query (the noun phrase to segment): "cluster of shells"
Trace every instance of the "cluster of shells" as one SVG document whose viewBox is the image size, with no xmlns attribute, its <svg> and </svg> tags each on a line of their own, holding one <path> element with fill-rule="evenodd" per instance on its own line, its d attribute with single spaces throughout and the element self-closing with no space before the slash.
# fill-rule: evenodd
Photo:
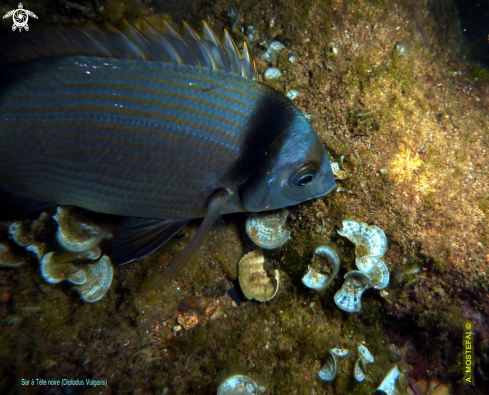
<svg viewBox="0 0 489 395">
<path fill-rule="evenodd" d="M 361 296 L 366 289 L 373 288 L 380 290 L 384 289 L 389 283 L 389 270 L 381 258 L 387 250 L 387 240 L 385 234 L 379 227 L 352 220 L 344 220 L 342 229 L 337 232 L 347 238 L 355 244 L 356 262 L 357 269 L 346 273 L 344 284 L 334 297 L 336 305 L 341 309 L 350 313 L 355 313 L 361 311 Z M 262 249 L 274 249 L 283 245 L 290 237 L 290 231 L 286 229 L 287 210 L 283 209 L 271 212 L 253 214 L 249 216 L 246 222 L 246 231 L 251 240 L 260 248 L 249 253 L 242 258 L 239 263 L 239 283 L 246 298 L 262 302 L 272 299 L 277 293 L 280 280 L 278 271 L 267 267 Z M 339 270 L 341 261 L 337 247 L 332 242 L 316 246 L 312 261 L 302 281 L 304 285 L 321 293 L 332 283 Z"/>
<path fill-rule="evenodd" d="M 378 226 L 370 226 L 366 223 L 349 220 L 344 220 L 342 229 L 337 232 L 347 238 L 355 244 L 356 262 L 357 269 L 346 273 L 344 284 L 334 297 L 335 302 L 338 307 L 346 312 L 353 313 L 359 312 L 361 308 L 361 296 L 367 288 L 383 289 L 389 284 L 389 270 L 381 258 L 387 250 L 387 240 L 383 231 Z M 304 285 L 320 293 L 328 287 L 338 273 L 341 261 L 337 247 L 332 242 L 317 246 L 314 252 L 312 262 L 302 280 Z"/>
<path fill-rule="evenodd" d="M 272 268 L 270 264 L 266 261 L 262 249 L 270 250 L 278 248 L 285 244 L 290 238 L 290 232 L 286 227 L 286 222 L 289 212 L 285 209 L 275 211 L 251 214 L 246 221 L 246 232 L 249 237 L 258 248 L 245 255 L 238 263 L 239 278 L 239 283 L 244 295 L 247 299 L 262 302 L 268 301 L 275 297 L 279 288 L 280 280 L 279 271 Z"/>
<path fill-rule="evenodd" d="M 326 362 L 318 373 L 319 378 L 323 381 L 328 382 L 332 381 L 336 378 L 338 369 L 337 357 L 343 358 L 349 354 L 349 350 L 335 348 L 327 353 Z M 355 365 L 353 374 L 356 381 L 359 382 L 363 382 L 366 376 L 366 364 L 374 363 L 374 359 L 369 351 L 363 344 L 359 344 L 357 349 L 359 355 Z"/>
<path fill-rule="evenodd" d="M 337 306 L 344 311 L 351 313 L 355 313 L 361 311 L 361 297 L 364 291 L 368 288 L 374 288 L 380 290 L 384 289 L 389 284 L 389 270 L 381 258 L 387 252 L 387 239 L 384 233 L 379 227 L 351 220 L 344 220 L 342 229 L 338 230 L 338 234 L 347 238 L 355 244 L 355 250 L 356 258 L 355 262 L 358 269 L 348 272 L 345 276 L 345 282 L 339 291 L 335 294 L 334 299 Z"/>
<path fill-rule="evenodd" d="M 325 362 L 321 369 L 318 373 L 318 377 L 325 382 L 331 382 L 336 378 L 338 371 L 338 363 L 337 358 L 343 358 L 349 355 L 349 350 L 336 348 L 331 350 L 327 353 Z M 367 365 L 374 363 L 374 359 L 372 355 L 369 351 L 363 344 L 359 344 L 357 348 L 358 356 L 354 367 L 353 374 L 355 381 L 360 383 L 364 381 L 367 375 Z M 377 389 L 377 391 L 382 391 L 388 395 L 394 395 L 398 394 L 396 386 L 401 375 L 398 366 L 394 365 L 389 371 Z"/>
<path fill-rule="evenodd" d="M 41 276 L 48 284 L 55 284 L 65 281 L 73 284 L 83 300 L 90 303 L 100 300 L 106 293 L 111 285 L 113 274 L 113 268 L 109 257 L 105 255 L 101 256 L 100 243 L 110 235 L 99 226 L 79 212 L 72 208 L 58 207 L 57 211 L 53 218 L 57 224 L 56 239 L 57 245 L 52 251 L 48 251 L 52 243 L 35 234 L 40 229 L 45 232 L 50 220 L 48 214 L 44 212 L 36 221 L 25 221 L 15 222 L 10 225 L 9 230 L 11 237 L 16 244 L 35 254 L 39 260 Z M 95 262 L 78 266 L 73 262 L 87 260 Z"/>
</svg>

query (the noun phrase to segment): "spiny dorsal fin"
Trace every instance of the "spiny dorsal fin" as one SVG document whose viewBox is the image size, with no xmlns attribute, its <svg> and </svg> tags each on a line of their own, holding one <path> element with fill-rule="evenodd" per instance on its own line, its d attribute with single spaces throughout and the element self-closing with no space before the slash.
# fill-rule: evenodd
<svg viewBox="0 0 489 395">
<path fill-rule="evenodd" d="M 50 25 L 45 27 L 40 34 L 7 35 L 2 33 L 0 40 L 0 65 L 52 57 L 77 55 L 166 62 L 167 63 L 188 65 L 226 71 L 251 79 L 258 79 L 256 64 L 251 57 L 247 43 L 245 42 L 241 56 L 229 32 L 226 29 L 221 43 L 205 21 L 203 23 L 203 30 L 200 36 L 184 21 L 180 35 L 166 19 L 162 18 L 159 29 L 155 29 L 151 24 L 143 19 L 137 27 L 125 20 L 118 28 L 108 23 L 99 26 L 89 22 L 81 26 Z"/>
</svg>

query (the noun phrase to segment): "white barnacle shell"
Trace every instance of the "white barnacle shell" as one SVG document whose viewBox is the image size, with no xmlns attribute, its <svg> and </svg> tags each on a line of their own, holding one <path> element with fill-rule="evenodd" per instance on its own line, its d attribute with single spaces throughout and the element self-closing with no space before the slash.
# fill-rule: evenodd
<svg viewBox="0 0 489 395">
<path fill-rule="evenodd" d="M 356 260 L 356 265 L 359 270 L 366 274 L 371 278 L 372 282 L 372 287 L 376 289 L 381 290 L 387 287 L 390 278 L 389 271 L 382 259 L 377 257 L 368 255 Z"/>
<path fill-rule="evenodd" d="M 328 382 L 332 381 L 336 378 L 337 372 L 337 363 L 336 358 L 334 353 L 328 351 L 325 363 L 321 369 L 318 373 L 319 378 L 323 381 Z"/>
<path fill-rule="evenodd" d="M 360 344 L 358 346 L 358 350 L 360 357 L 365 364 L 373 363 L 374 362 L 374 358 L 373 357 L 369 351 L 364 345 Z"/>
<path fill-rule="evenodd" d="M 332 353 L 338 357 L 344 357 L 348 355 L 349 351 L 350 350 L 345 349 L 335 348 L 331 350 Z"/>
<path fill-rule="evenodd" d="M 238 277 L 240 286 L 246 298 L 251 300 L 252 299 L 261 302 L 270 301 L 276 294 L 279 287 L 279 274 L 278 270 L 273 270 L 273 275 L 270 276 L 264 266 L 265 261 L 262 249 L 255 249 L 243 257 L 238 263 L 239 275 Z"/>
<path fill-rule="evenodd" d="M 355 250 L 357 259 L 367 255 L 382 257 L 387 250 L 387 239 L 383 231 L 379 227 L 372 225 L 370 226 L 365 223 L 352 220 L 344 220 L 342 229 L 338 230 L 338 234 L 347 238 L 357 246 Z"/>
<path fill-rule="evenodd" d="M 389 371 L 377 389 L 377 391 L 382 391 L 387 395 L 392 395 L 396 394 L 396 383 L 398 380 L 400 376 L 400 372 L 397 365 L 394 365 Z"/>
<path fill-rule="evenodd" d="M 86 280 L 83 284 L 76 287 L 82 299 L 86 302 L 92 303 L 101 299 L 106 293 L 110 287 L 113 276 L 113 268 L 110 259 L 104 254 L 97 263 L 89 264 L 84 267 L 84 271 L 86 275 Z"/>
<path fill-rule="evenodd" d="M 361 307 L 361 297 L 366 288 L 371 285 L 371 279 L 364 273 L 360 271 L 350 271 L 345 276 L 345 281 L 341 289 L 334 295 L 334 301 L 339 308 L 349 313 L 355 313 L 360 311 Z"/>
<path fill-rule="evenodd" d="M 336 276 L 339 270 L 340 264 L 340 259 L 338 250 L 335 245 L 328 243 L 329 244 L 319 245 L 315 250 L 311 265 L 309 267 L 308 271 L 302 279 L 302 283 L 307 287 L 315 290 L 319 292 L 324 291 L 329 286 Z"/>
<path fill-rule="evenodd" d="M 360 358 L 358 358 L 355 364 L 354 369 L 354 377 L 357 382 L 361 382 L 365 380 L 366 374 L 366 369 L 364 361 Z"/>
<path fill-rule="evenodd" d="M 289 240 L 290 236 L 290 231 L 286 229 L 286 221 L 289 213 L 288 210 L 282 209 L 274 212 L 256 213 L 252 214 L 247 218 L 246 225 L 246 232 L 252 241 L 261 248 L 268 249 L 272 249 L 279 248 Z"/>
<path fill-rule="evenodd" d="M 67 250 L 77 252 L 88 250 L 96 246 L 105 236 L 105 232 L 96 224 L 82 214 L 77 212 L 73 208 L 65 207 L 58 207 L 57 212 L 52 218 L 58 223 L 58 230 L 56 236 L 58 243 Z"/>
</svg>

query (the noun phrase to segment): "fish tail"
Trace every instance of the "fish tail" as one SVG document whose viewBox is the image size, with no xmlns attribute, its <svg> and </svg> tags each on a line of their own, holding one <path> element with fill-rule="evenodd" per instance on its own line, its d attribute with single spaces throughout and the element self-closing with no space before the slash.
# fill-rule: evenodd
<svg viewBox="0 0 489 395">
<path fill-rule="evenodd" d="M 229 190 L 219 190 L 212 195 L 210 199 L 206 215 L 200 227 L 188 245 L 184 249 L 177 258 L 173 260 L 167 268 L 159 275 L 152 280 L 144 290 L 145 293 L 158 289 L 167 280 L 174 276 L 185 264 L 202 243 L 211 228 L 221 213 L 222 209 L 230 195 Z"/>
</svg>

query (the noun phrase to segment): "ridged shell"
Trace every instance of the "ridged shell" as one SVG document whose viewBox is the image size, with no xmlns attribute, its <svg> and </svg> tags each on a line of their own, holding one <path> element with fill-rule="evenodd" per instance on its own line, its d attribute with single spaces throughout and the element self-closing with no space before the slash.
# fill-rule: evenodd
<svg viewBox="0 0 489 395">
<path fill-rule="evenodd" d="M 347 238 L 355 244 L 357 244 L 359 240 L 362 230 L 367 228 L 368 224 L 352 220 L 342 220 L 343 229 L 338 230 L 338 234 L 342 236 Z"/>
<path fill-rule="evenodd" d="M 345 281 L 342 287 L 334 296 L 334 301 L 339 308 L 349 313 L 355 313 L 360 311 L 361 307 L 361 297 L 366 288 L 371 284 L 370 278 L 362 272 L 358 271 L 350 271 L 345 276 Z"/>
<path fill-rule="evenodd" d="M 322 245 L 319 245 L 315 250 L 311 265 L 306 274 L 302 279 L 302 283 L 307 287 L 315 290 L 319 292 L 324 291 L 329 286 L 336 276 L 339 270 L 340 264 L 340 259 L 338 249 L 333 244 L 326 244 Z M 332 268 L 327 270 L 328 274 L 325 273 L 325 268 L 326 264 Z"/>
<path fill-rule="evenodd" d="M 217 390 L 217 395 L 256 395 L 264 393 L 264 388 L 259 386 L 251 377 L 244 375 L 239 374 L 227 378 L 220 384 Z"/>
<path fill-rule="evenodd" d="M 374 256 L 365 256 L 361 258 L 356 260 L 356 265 L 358 269 L 368 275 L 371 279 L 373 288 L 381 290 L 387 287 L 390 278 L 389 271 L 382 259 Z"/>
<path fill-rule="evenodd" d="M 332 381 L 336 378 L 337 372 L 337 363 L 336 358 L 334 353 L 328 351 L 325 363 L 321 369 L 318 373 L 319 378 L 323 381 L 328 382 Z"/>
<path fill-rule="evenodd" d="M 309 267 L 308 270 L 302 279 L 302 283 L 307 287 L 314 290 L 319 291 L 324 290 L 329 282 L 329 277 L 326 275 L 317 271 L 314 267 Z"/>
<path fill-rule="evenodd" d="M 85 283 L 76 287 L 77 291 L 79 292 L 82 299 L 86 302 L 92 303 L 101 299 L 106 293 L 110 287 L 113 276 L 113 268 L 110 259 L 104 254 L 97 263 L 85 265 L 84 269 L 87 278 Z"/>
<path fill-rule="evenodd" d="M 87 281 L 87 277 L 85 273 L 82 269 L 79 269 L 73 274 L 69 276 L 67 280 L 71 283 L 77 285 L 82 285 Z"/>
<path fill-rule="evenodd" d="M 57 207 L 57 213 L 52 217 L 58 224 L 58 230 L 56 236 L 58 243 L 67 250 L 77 252 L 88 250 L 94 247 L 103 239 L 105 235 L 101 228 L 95 223 L 73 209 L 64 207 Z"/>
<path fill-rule="evenodd" d="M 55 284 L 68 279 L 70 276 L 75 274 L 78 270 L 76 266 L 70 263 L 60 262 L 55 258 L 57 258 L 54 252 L 50 252 L 44 255 L 40 263 L 40 267 L 41 275 L 45 281 L 51 284 Z"/>
<path fill-rule="evenodd" d="M 360 344 L 359 343 L 358 348 L 359 354 L 361 359 L 362 359 L 365 364 L 372 363 L 374 363 L 374 359 L 370 352 L 369 351 L 364 345 Z"/>
<path fill-rule="evenodd" d="M 363 382 L 366 376 L 366 368 L 364 363 L 362 359 L 358 358 L 355 364 L 354 369 L 354 377 L 357 382 Z"/>
<path fill-rule="evenodd" d="M 356 253 L 357 259 L 367 255 L 381 257 L 387 252 L 387 239 L 383 231 L 379 227 L 372 225 L 370 226 L 366 223 L 350 220 L 344 220 L 342 229 L 338 230 L 338 234 L 349 239 L 351 241 L 356 245 Z"/>
<path fill-rule="evenodd" d="M 276 294 L 279 287 L 279 274 L 278 270 L 273 270 L 273 277 L 268 275 L 268 273 L 264 267 L 265 260 L 261 249 L 255 249 L 255 250 L 245 255 L 238 264 L 239 274 L 239 280 L 240 286 L 246 298 L 251 300 L 252 299 L 261 302 L 270 301 Z"/>
<path fill-rule="evenodd" d="M 246 222 L 246 232 L 252 241 L 261 248 L 266 249 L 272 249 L 279 248 L 289 240 L 290 236 L 290 232 L 285 227 L 287 218 L 289 213 L 288 210 L 283 209 L 274 212 L 256 213 L 250 215 Z"/>
<path fill-rule="evenodd" d="M 350 350 L 344 349 L 335 348 L 331 350 L 332 353 L 338 357 L 342 358 L 343 357 L 347 356 Z"/>
<path fill-rule="evenodd" d="M 387 395 L 392 395 L 396 394 L 396 383 L 400 376 L 400 373 L 397 365 L 394 365 L 389 371 L 377 389 L 377 391 L 382 391 Z"/>
</svg>

